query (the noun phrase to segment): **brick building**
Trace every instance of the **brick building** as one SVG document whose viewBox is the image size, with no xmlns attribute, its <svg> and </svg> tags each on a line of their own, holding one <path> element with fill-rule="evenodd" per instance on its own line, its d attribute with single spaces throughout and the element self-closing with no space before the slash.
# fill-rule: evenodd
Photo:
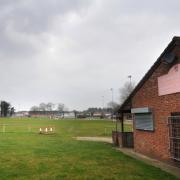
<svg viewBox="0 0 180 180">
<path fill-rule="evenodd" d="M 162 53 L 155 63 L 145 75 L 128 98 L 124 102 L 119 110 L 122 118 L 123 114 L 132 112 L 133 118 L 133 129 L 134 149 L 135 151 L 160 160 L 171 162 L 180 161 L 180 37 L 174 37 L 167 47 Z M 123 117 L 122 120 L 123 123 Z"/>
</svg>

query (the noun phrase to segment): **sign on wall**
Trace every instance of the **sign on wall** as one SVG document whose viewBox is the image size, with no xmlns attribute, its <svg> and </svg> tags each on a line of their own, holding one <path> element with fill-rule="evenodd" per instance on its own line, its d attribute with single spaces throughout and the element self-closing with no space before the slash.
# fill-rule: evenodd
<svg viewBox="0 0 180 180">
<path fill-rule="evenodd" d="M 158 86 L 159 96 L 180 92 L 180 64 L 178 64 L 174 65 L 169 71 L 168 74 L 158 77 Z"/>
</svg>

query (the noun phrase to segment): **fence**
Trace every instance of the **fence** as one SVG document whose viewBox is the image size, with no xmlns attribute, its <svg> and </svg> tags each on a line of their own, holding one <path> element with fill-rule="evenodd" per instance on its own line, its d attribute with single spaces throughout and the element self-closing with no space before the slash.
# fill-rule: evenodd
<svg viewBox="0 0 180 180">
<path fill-rule="evenodd" d="M 21 132 L 26 133 L 31 133 L 29 132 L 39 133 L 41 129 L 42 130 L 47 128 L 47 130 L 50 130 L 54 132 L 55 131 L 55 127 L 50 125 L 46 126 L 35 125 L 25 124 L 0 124 L 0 133 L 14 133 L 12 132 L 17 133 L 19 132 L 23 133 Z"/>
</svg>

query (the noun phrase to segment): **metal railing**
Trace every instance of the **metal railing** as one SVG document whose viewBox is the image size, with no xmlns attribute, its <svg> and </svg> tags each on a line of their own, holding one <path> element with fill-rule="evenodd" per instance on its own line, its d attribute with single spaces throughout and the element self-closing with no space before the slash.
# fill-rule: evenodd
<svg viewBox="0 0 180 180">
<path fill-rule="evenodd" d="M 180 161 L 180 116 L 172 116 L 168 118 L 169 133 L 170 143 L 170 150 L 171 158 L 175 160 Z"/>
</svg>

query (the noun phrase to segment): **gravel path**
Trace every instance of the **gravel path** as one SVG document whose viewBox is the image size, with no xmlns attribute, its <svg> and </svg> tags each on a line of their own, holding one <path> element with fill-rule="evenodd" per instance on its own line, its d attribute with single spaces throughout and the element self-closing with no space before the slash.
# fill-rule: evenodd
<svg viewBox="0 0 180 180">
<path fill-rule="evenodd" d="M 85 141 L 92 141 L 103 142 L 112 143 L 112 138 L 106 137 L 75 137 L 76 140 Z"/>
</svg>

